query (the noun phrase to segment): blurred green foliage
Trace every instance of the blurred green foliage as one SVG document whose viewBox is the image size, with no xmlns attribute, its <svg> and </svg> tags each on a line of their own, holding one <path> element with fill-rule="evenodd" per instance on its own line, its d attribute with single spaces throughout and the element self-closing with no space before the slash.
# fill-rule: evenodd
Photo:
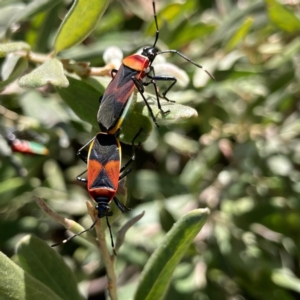
<svg viewBox="0 0 300 300">
<path fill-rule="evenodd" d="M 134 169 L 127 179 L 128 205 L 134 209 L 113 224 L 113 232 L 129 218 L 145 210 L 147 214 L 128 232 L 116 262 L 120 299 L 132 299 L 141 272 L 150 255 L 161 243 L 165 234 L 183 214 L 197 207 L 210 207 L 211 214 L 207 223 L 176 269 L 166 299 L 221 299 L 276 299 L 285 300 L 298 299 L 300 290 L 299 238 L 300 146 L 299 100 L 300 60 L 300 4 L 298 0 L 284 1 L 267 0 L 207 1 L 186 0 L 174 3 L 170 1 L 157 1 L 160 35 L 158 46 L 162 49 L 177 49 L 203 66 L 216 76 L 215 83 L 204 73 L 175 55 L 166 58 L 187 72 L 191 80 L 184 90 L 178 86 L 168 94 L 170 99 L 196 109 L 199 115 L 184 122 L 167 123 L 154 130 L 138 152 Z M 85 201 L 89 198 L 86 189 L 76 182 L 76 177 L 86 166 L 76 158 L 77 150 L 93 136 L 97 111 L 91 111 L 90 122 L 83 122 L 70 108 L 69 103 L 62 100 L 67 90 L 47 85 L 34 89 L 21 88 L 16 80 L 37 67 L 37 63 L 15 55 L 5 55 L 13 50 L 0 48 L 1 78 L 0 87 L 1 131 L 5 128 L 33 128 L 46 139 L 50 153 L 49 157 L 12 154 L 1 146 L 0 199 L 0 250 L 14 259 L 14 247 L 23 235 L 30 233 L 52 243 L 64 239 L 64 230 L 41 211 L 33 200 L 33 194 L 46 199 L 50 207 L 88 227 L 92 222 L 86 213 Z M 104 65 L 102 55 L 106 48 L 113 45 L 120 47 L 125 57 L 143 46 L 153 43 L 155 31 L 151 2 L 134 0 L 111 3 L 93 32 L 80 44 L 58 54 L 58 58 L 90 62 L 91 66 L 100 67 Z M 54 38 L 63 17 L 70 8 L 70 1 L 4 1 L 0 2 L 0 37 L 3 42 L 22 41 L 21 50 L 29 47 L 37 53 L 47 54 L 54 50 Z M 89 299 L 105 290 L 103 267 L 93 250 L 76 239 L 59 249 L 83 290 L 89 280 Z M 97 92 L 76 99 L 80 103 L 98 103 Z M 15 160 L 28 170 L 28 175 L 22 178 L 17 176 Z M 123 145 L 123 157 L 132 155 L 130 147 Z"/>
</svg>

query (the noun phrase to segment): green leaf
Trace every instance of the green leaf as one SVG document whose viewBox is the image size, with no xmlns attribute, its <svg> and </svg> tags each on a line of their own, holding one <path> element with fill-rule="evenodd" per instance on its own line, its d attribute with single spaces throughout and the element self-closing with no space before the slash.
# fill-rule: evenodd
<svg viewBox="0 0 300 300">
<path fill-rule="evenodd" d="M 105 89 L 105 88 L 108 84 L 107 80 L 103 81 L 104 80 L 97 80 L 96 78 L 92 77 L 88 77 L 86 78 L 82 78 L 82 81 L 93 87 L 94 89 L 98 91 L 99 95 L 102 95 L 104 93 Z M 101 76 L 100 78 L 102 78 Z"/>
<path fill-rule="evenodd" d="M 65 263 L 61 256 L 44 242 L 36 237 L 27 235 L 29 236 L 24 237 L 17 246 L 17 253 L 20 264 L 24 270 L 47 286 L 63 299 L 82 299 L 78 292 L 76 280 L 74 275 L 67 265 Z"/>
<path fill-rule="evenodd" d="M 17 178 L 11 178 L 7 179 L 4 181 L 0 183 L 0 194 L 12 191 L 12 190 L 16 190 L 18 188 L 24 185 L 25 183 L 23 178 L 15 177 Z"/>
<path fill-rule="evenodd" d="M 26 7 L 26 5 L 22 3 L 10 3 L 13 1 L 11 1 L 5 5 L 0 2 L 2 5 L 1 4 L 0 15 L 0 38 L 1 40 L 5 38 L 8 34 L 8 29 L 13 22 L 14 18 Z"/>
<path fill-rule="evenodd" d="M 32 1 L 22 10 L 13 18 L 13 22 L 16 23 L 26 19 L 28 19 L 39 13 L 43 11 L 49 11 L 53 7 L 59 3 L 63 1 L 61 0 L 34 0 L 36 1 Z"/>
<path fill-rule="evenodd" d="M 186 250 L 192 242 L 195 237 L 204 225 L 208 215 L 209 211 L 208 209 L 197 209 L 186 214 L 175 224 L 166 236 L 162 244 L 156 250 L 148 261 L 143 271 L 139 285 L 135 295 L 135 300 L 154 299 L 158 300 L 163 298 L 163 297 L 166 292 L 175 268 L 184 254 Z"/>
<path fill-rule="evenodd" d="M 95 130 L 99 131 L 99 126 L 97 122 L 97 112 L 99 108 L 99 100 L 101 93 L 97 90 L 90 84 L 84 81 L 76 79 L 72 77 L 68 77 L 69 82 L 69 86 L 66 88 L 58 88 L 57 91 L 61 97 L 69 106 L 75 113 L 79 118 L 91 124 Z M 103 87 L 102 94 L 104 90 Z"/>
<path fill-rule="evenodd" d="M 17 51 L 24 50 L 29 51 L 30 49 L 30 45 L 24 42 L 20 41 L 21 42 L 13 42 L 2 44 L 0 44 L 0 57 L 4 57 L 5 56 L 9 53 L 15 52 Z"/>
<path fill-rule="evenodd" d="M 300 28 L 300 20 L 296 17 L 294 13 L 286 8 L 275 0 L 266 0 L 267 7 L 270 20 L 279 28 L 283 30 L 291 33 L 295 33 L 299 32 Z"/>
<path fill-rule="evenodd" d="M 167 232 L 170 230 L 175 222 L 173 215 L 171 214 L 167 208 L 162 205 L 162 202 L 159 202 L 159 217 L 161 226 L 164 231 Z"/>
<path fill-rule="evenodd" d="M 102 15 L 105 11 L 108 5 L 109 1 L 107 0 L 88 0 L 90 1 L 82 0 L 76 0 L 63 21 L 58 31 L 55 42 L 54 48 L 56 53 L 69 48 L 81 42 L 93 31 Z"/>
<path fill-rule="evenodd" d="M 173 3 L 171 4 L 170 4 L 160 11 L 159 15 L 164 21 L 169 23 L 182 13 L 184 6 L 178 3 Z M 154 33 L 156 30 L 155 28 L 155 30 Z"/>
<path fill-rule="evenodd" d="M 149 117 L 142 115 L 141 111 L 135 110 L 138 108 L 136 104 L 138 97 L 138 93 L 134 93 L 132 96 L 132 102 L 126 105 L 130 105 L 125 116 L 120 117 L 122 118 L 124 117 L 123 121 L 121 125 L 121 129 L 119 132 L 119 137 L 122 142 L 126 144 L 130 144 L 131 146 L 133 139 L 136 145 L 137 144 L 145 142 L 150 134 L 153 128 L 153 123 Z M 140 101 L 143 101 L 142 105 L 146 105 L 140 96 Z M 125 113 L 126 107 L 124 111 Z"/>
<path fill-rule="evenodd" d="M 286 270 L 282 269 L 278 269 L 280 270 L 274 270 L 272 276 L 272 281 L 279 286 L 286 289 L 289 289 L 298 293 L 300 293 L 300 279 L 298 278 L 287 269 Z"/>
<path fill-rule="evenodd" d="M 53 48 L 51 43 L 49 46 L 49 36 L 52 43 L 52 34 L 48 34 L 54 32 L 57 30 L 57 25 L 59 21 L 57 17 L 60 13 L 62 6 L 63 5 L 56 5 L 47 9 L 47 12 L 44 12 L 45 16 L 42 21 L 38 28 L 40 29 L 37 32 L 36 40 L 34 44 L 34 50 L 37 52 L 46 53 L 49 51 L 49 47 Z M 39 17 L 36 18 L 39 19 Z"/>
<path fill-rule="evenodd" d="M 50 289 L 38 280 L 23 270 L 13 262 L 0 251 L 0 298 L 4 300 L 42 300 L 63 300 Z M 35 250 L 38 251 L 39 249 Z"/>
<path fill-rule="evenodd" d="M 253 18 L 249 17 L 244 21 L 244 22 L 238 29 L 231 39 L 229 41 L 226 46 L 226 51 L 229 52 L 235 47 L 236 47 L 241 40 L 245 38 L 251 27 L 253 23 Z"/>
<path fill-rule="evenodd" d="M 228 40 L 231 36 L 235 28 L 239 27 L 242 21 L 243 20 L 250 15 L 256 15 L 261 12 L 265 10 L 265 3 L 261 1 L 254 1 L 249 3 L 249 5 L 245 9 L 241 9 L 235 5 L 226 18 L 220 19 L 221 23 L 220 24 L 213 34 L 210 35 L 209 38 L 200 50 L 197 56 L 206 55 L 215 47 L 221 43 L 224 43 L 224 40 Z"/>
<path fill-rule="evenodd" d="M 144 216 L 145 212 L 146 211 L 141 211 L 143 212 L 135 216 L 130 219 L 118 230 L 116 239 L 115 246 L 116 251 L 120 248 L 123 243 L 124 242 L 127 231 Z"/>
<path fill-rule="evenodd" d="M 274 69 L 282 67 L 283 65 L 288 63 L 299 53 L 300 49 L 300 38 L 298 37 L 294 39 L 294 40 L 287 44 L 285 46 L 282 50 L 279 55 L 274 55 L 265 65 L 266 69 Z"/>
<path fill-rule="evenodd" d="M 67 87 L 69 84 L 64 72 L 62 64 L 58 59 L 54 58 L 47 61 L 43 64 L 34 70 L 30 73 L 22 77 L 19 81 L 19 85 L 22 87 L 26 87 L 35 88 L 40 87 L 46 85 L 50 83 L 55 86 L 62 87 Z"/>
<path fill-rule="evenodd" d="M 26 70 L 28 66 L 28 62 L 26 58 L 17 56 L 12 56 L 14 57 L 7 57 L 7 60 L 3 63 L 2 68 L 2 79 L 4 79 L 5 80 L 0 82 L 0 90 L 12 82 L 16 79 Z"/>
<path fill-rule="evenodd" d="M 153 128 L 153 123 L 150 118 L 143 115 L 134 111 L 134 107 L 132 111 L 131 109 L 127 114 L 122 124 L 120 133 L 119 138 L 123 143 L 131 145 L 133 140 L 135 136 L 142 127 L 142 130 L 137 138 L 136 137 L 135 144 L 137 144 L 142 143 L 146 141 L 151 132 Z"/>
<path fill-rule="evenodd" d="M 34 89 L 30 89 L 21 95 L 19 102 L 23 112 L 28 116 L 36 120 L 39 120 L 41 124 L 46 124 L 50 126 L 57 123 L 64 122 L 69 122 L 70 118 L 68 111 L 67 112 L 64 106 L 53 97 L 49 95 L 46 100 L 42 94 L 38 91 Z"/>
<path fill-rule="evenodd" d="M 168 113 L 164 114 L 160 111 L 157 104 L 157 100 L 155 96 L 144 92 L 145 97 L 149 104 L 152 110 L 155 117 L 158 121 L 159 124 L 174 122 L 178 122 L 180 120 L 188 119 L 192 117 L 197 117 L 198 115 L 197 111 L 194 108 L 187 106 L 171 102 L 167 102 L 165 99 L 160 99 L 161 107 L 164 112 L 170 111 Z M 138 94 L 138 101 L 134 108 L 135 112 L 139 112 L 148 117 L 151 118 L 149 111 L 142 98 L 140 94 Z"/>
<path fill-rule="evenodd" d="M 200 152 L 199 146 L 199 142 L 198 142 L 187 137 L 179 133 L 172 131 L 174 132 L 169 131 L 171 132 L 167 132 L 164 136 L 164 140 L 166 144 L 170 145 L 171 148 L 176 149 L 176 152 L 180 153 L 185 154 L 189 153 L 189 155 L 196 155 Z"/>
</svg>

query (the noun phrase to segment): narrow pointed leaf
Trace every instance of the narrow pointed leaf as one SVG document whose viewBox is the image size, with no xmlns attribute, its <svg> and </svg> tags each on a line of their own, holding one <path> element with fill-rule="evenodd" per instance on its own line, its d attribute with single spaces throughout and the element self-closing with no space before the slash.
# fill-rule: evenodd
<svg viewBox="0 0 300 300">
<path fill-rule="evenodd" d="M 78 292 L 76 280 L 72 272 L 58 253 L 52 249 L 43 241 L 33 236 L 25 236 L 17 246 L 17 254 L 21 265 L 24 270 L 47 286 L 63 299 L 81 299 L 81 298 Z"/>
<path fill-rule="evenodd" d="M 273 282 L 277 285 L 283 288 L 287 289 L 300 293 L 300 281 L 298 277 L 297 277 L 293 274 L 287 269 L 274 269 L 271 277 Z"/>
<path fill-rule="evenodd" d="M 0 183 L 0 194 L 9 192 L 13 190 L 15 190 L 25 184 L 24 180 L 23 178 L 15 177 L 16 178 L 11 178 L 7 179 L 4 181 Z"/>
<path fill-rule="evenodd" d="M 5 37 L 7 33 L 7 29 L 9 28 L 12 23 L 14 19 L 26 6 L 24 3 L 17 2 L 15 3 L 9 3 L 8 1 L 7 5 L 5 5 L 1 6 L 0 13 L 0 38 L 2 41 Z M 1 0 L 0 3 L 2 2 Z"/>
<path fill-rule="evenodd" d="M 300 28 L 300 19 L 296 17 L 296 16 L 293 12 L 282 5 L 275 0 L 266 0 L 267 7 L 270 20 L 280 29 L 288 32 L 293 33 L 299 32 Z"/>
<path fill-rule="evenodd" d="M 43 11 L 49 11 L 49 10 L 60 2 L 62 2 L 62 0 L 36 0 L 32 1 L 19 13 L 14 17 L 13 21 L 16 23 L 30 18 L 39 13 Z"/>
<path fill-rule="evenodd" d="M 166 236 L 163 242 L 152 255 L 148 261 L 143 271 L 139 285 L 135 295 L 135 300 L 150 300 L 154 299 L 158 300 L 163 298 L 167 290 L 172 277 L 173 272 L 180 261 L 186 250 L 192 242 L 195 237 L 204 225 L 208 215 L 209 211 L 208 209 L 197 209 L 186 214 L 176 223 L 173 226 Z"/>
<path fill-rule="evenodd" d="M 11 57 L 3 64 L 2 69 L 2 78 L 6 80 L 0 82 L 0 90 L 15 80 L 26 70 L 28 66 L 28 62 L 26 58 L 22 57 L 14 56 L 15 57 Z"/>
<path fill-rule="evenodd" d="M 73 46 L 81 42 L 93 31 L 102 15 L 105 11 L 108 5 L 109 1 L 107 0 L 88 0 L 90 1 L 82 0 L 75 0 L 73 5 L 63 21 L 58 31 L 55 42 L 54 48 L 56 53 L 60 52 Z"/>
<path fill-rule="evenodd" d="M 75 79 L 71 77 L 68 77 L 69 82 L 69 86 L 66 88 L 58 88 L 57 91 L 61 97 L 75 113 L 79 118 L 91 124 L 94 129 L 98 130 L 99 128 L 97 121 L 96 115 L 99 108 L 99 100 L 101 93 L 89 84 L 81 80 Z M 104 90 L 104 86 L 102 92 L 102 94 Z"/>
<path fill-rule="evenodd" d="M 30 73 L 22 77 L 19 81 L 19 85 L 22 87 L 26 87 L 35 88 L 43 86 L 49 84 L 49 83 L 59 87 L 67 87 L 69 84 L 64 72 L 62 64 L 59 60 L 54 58 L 49 60 L 34 70 Z"/>
<path fill-rule="evenodd" d="M 13 262 L 0 251 L 0 299 L 19 300 L 41 300 L 39 299 L 48 300 L 63 300 L 49 288 L 38 280 L 23 270 Z"/>
<path fill-rule="evenodd" d="M 115 245 L 116 252 L 119 248 L 120 248 L 123 243 L 124 242 L 127 231 L 137 222 L 144 216 L 145 212 L 146 211 L 141 211 L 143 212 L 139 214 L 132 218 L 123 225 L 118 231 L 116 240 Z"/>
<path fill-rule="evenodd" d="M 251 27 L 253 23 L 253 18 L 249 17 L 248 17 L 244 22 L 237 30 L 235 34 L 233 36 L 229 41 L 226 47 L 226 51 L 230 51 L 235 47 L 244 39 L 251 28 Z"/>
</svg>

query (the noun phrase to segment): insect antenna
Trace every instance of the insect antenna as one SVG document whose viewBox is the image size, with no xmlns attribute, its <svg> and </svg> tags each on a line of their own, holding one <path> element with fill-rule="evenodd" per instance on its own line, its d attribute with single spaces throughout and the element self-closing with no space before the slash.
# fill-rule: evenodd
<svg viewBox="0 0 300 300">
<path fill-rule="evenodd" d="M 113 237 L 110 224 L 108 220 L 108 216 L 106 214 L 106 218 L 107 226 L 109 230 L 111 241 L 111 245 L 114 255 L 117 256 L 117 254 L 115 249 L 114 240 L 113 242 Z"/>
<path fill-rule="evenodd" d="M 159 31 L 157 17 L 156 13 L 155 2 L 153 1 L 152 3 L 153 7 L 154 17 L 156 28 L 156 33 L 155 40 L 153 45 L 153 49 L 155 47 L 159 37 Z"/>
<path fill-rule="evenodd" d="M 215 80 L 214 76 L 200 65 L 193 61 L 189 58 L 184 55 L 178 51 L 176 50 L 163 50 L 165 51 L 161 51 L 157 53 L 157 55 L 167 53 L 173 53 L 177 54 L 187 61 L 191 63 L 196 66 L 196 67 L 201 68 L 208 74 L 211 79 Z"/>
<path fill-rule="evenodd" d="M 91 226 L 91 227 L 76 234 L 58 243 L 51 245 L 51 247 L 55 247 L 61 244 L 64 244 L 76 237 L 88 231 L 89 231 L 94 228 L 98 220 L 98 217 L 97 217 Z"/>
</svg>

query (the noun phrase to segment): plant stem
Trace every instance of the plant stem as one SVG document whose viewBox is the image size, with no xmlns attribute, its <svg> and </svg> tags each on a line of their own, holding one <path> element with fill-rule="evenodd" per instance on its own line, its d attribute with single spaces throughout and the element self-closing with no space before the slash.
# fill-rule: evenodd
<svg viewBox="0 0 300 300">
<path fill-rule="evenodd" d="M 97 223 L 96 227 L 96 231 L 99 243 L 99 245 L 98 245 L 106 270 L 108 281 L 108 290 L 111 300 L 117 300 L 117 288 L 116 290 L 117 284 L 116 277 L 114 268 L 115 256 L 110 254 L 106 243 L 105 233 L 101 228 L 101 224 L 99 224 L 100 226 Z M 103 219 L 100 219 L 99 223 L 103 222 Z"/>
<path fill-rule="evenodd" d="M 103 219 L 99 219 L 95 227 L 96 232 L 98 240 L 97 246 L 98 246 L 103 262 L 105 266 L 108 280 L 108 290 L 111 300 L 117 300 L 117 281 L 114 268 L 115 256 L 110 254 L 106 243 L 105 232 L 106 227 L 103 227 Z M 82 231 L 77 228 L 80 225 L 73 221 L 68 219 L 61 216 L 55 212 L 39 197 L 35 196 L 34 198 L 41 209 L 48 215 L 59 223 L 66 227 L 68 229 L 74 232 L 74 226 L 77 232 Z M 88 212 L 94 222 L 95 219 L 95 209 L 92 203 L 87 200 L 87 206 Z"/>
<path fill-rule="evenodd" d="M 95 76 L 110 76 L 111 70 L 115 68 L 116 67 L 112 64 L 108 64 L 102 67 L 89 67 L 89 64 L 85 62 L 78 62 L 66 59 L 60 59 L 58 58 L 63 64 L 64 69 L 72 74 L 73 72 L 82 77 Z M 43 54 L 37 53 L 30 51 L 21 50 L 21 51 L 14 52 L 18 55 L 25 57 L 30 61 L 39 64 L 45 63 L 47 61 L 53 58 L 53 53 L 47 54 Z"/>
<path fill-rule="evenodd" d="M 103 226 L 103 220 L 105 219 L 99 219 L 95 227 L 96 232 L 98 240 L 98 247 L 105 266 L 107 275 L 108 283 L 108 290 L 111 300 L 116 300 L 118 299 L 117 294 L 117 281 L 115 271 L 114 269 L 115 257 L 114 255 L 111 255 L 108 249 L 105 236 L 105 229 Z M 87 202 L 88 212 L 92 219 L 93 221 L 95 218 L 95 209 L 94 207 L 91 203 Z"/>
<path fill-rule="evenodd" d="M 50 217 L 58 223 L 59 223 L 69 230 L 75 234 L 84 230 L 84 229 L 81 225 L 74 221 L 70 219 L 61 216 L 50 208 L 42 199 L 36 196 L 34 196 L 34 198 L 38 206 Z M 88 233 L 85 233 L 81 236 L 84 237 L 95 246 L 95 238 L 93 237 Z"/>
</svg>

